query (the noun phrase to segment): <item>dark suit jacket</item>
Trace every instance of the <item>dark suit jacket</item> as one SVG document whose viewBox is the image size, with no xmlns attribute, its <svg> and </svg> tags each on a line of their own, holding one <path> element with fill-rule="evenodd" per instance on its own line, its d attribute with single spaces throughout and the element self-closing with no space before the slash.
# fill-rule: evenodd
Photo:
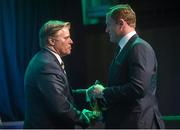
<svg viewBox="0 0 180 130">
<path fill-rule="evenodd" d="M 106 127 L 109 128 L 152 128 L 152 124 L 156 124 L 157 128 L 163 128 L 164 126 L 163 122 L 160 119 L 160 113 L 158 109 L 158 106 L 155 95 L 156 88 L 157 72 L 157 62 L 155 54 L 151 46 L 145 41 L 141 39 L 135 34 L 128 42 L 125 46 L 113 61 L 110 67 L 109 74 L 108 88 L 103 91 L 106 100 L 106 104 L 108 108 L 104 114 Z"/>
<path fill-rule="evenodd" d="M 56 57 L 49 51 L 45 49 L 43 49 L 37 53 L 32 59 L 29 64 L 26 71 L 25 76 L 24 82 L 25 88 L 26 104 L 26 108 L 24 126 L 26 128 L 74 128 L 75 122 L 76 124 L 80 124 L 82 123 L 79 119 L 79 113 L 80 113 L 74 106 L 74 102 L 73 100 L 71 88 L 69 86 L 68 80 L 66 75 L 61 67 Z"/>
</svg>

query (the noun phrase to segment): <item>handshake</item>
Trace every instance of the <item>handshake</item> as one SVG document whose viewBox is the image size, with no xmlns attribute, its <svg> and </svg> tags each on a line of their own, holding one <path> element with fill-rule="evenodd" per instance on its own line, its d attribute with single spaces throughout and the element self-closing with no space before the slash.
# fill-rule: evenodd
<svg viewBox="0 0 180 130">
<path fill-rule="evenodd" d="M 103 102 L 104 104 L 104 100 L 105 100 L 103 96 L 103 90 L 106 88 L 102 87 L 104 86 L 100 84 L 99 81 L 96 81 L 94 85 L 93 85 L 87 89 L 86 90 L 86 101 L 89 102 L 90 102 L 91 109 L 94 111 L 95 111 L 101 112 L 102 108 L 98 105 L 102 105 Z"/>
<path fill-rule="evenodd" d="M 90 103 L 91 110 L 83 109 L 80 115 L 80 120 L 84 122 L 85 123 L 83 127 L 82 125 L 83 128 L 87 128 L 87 126 L 91 125 L 97 121 L 97 120 L 102 118 L 102 110 L 103 110 L 99 105 L 99 99 L 101 100 L 103 96 L 102 97 L 102 93 L 105 88 L 97 81 L 96 80 L 95 84 L 86 89 L 80 89 L 73 91 L 76 93 L 82 94 L 82 93 L 86 95 L 86 101 Z"/>
<path fill-rule="evenodd" d="M 96 111 L 92 111 L 85 109 L 83 109 L 80 115 L 80 120 L 84 122 L 87 126 L 91 124 L 98 118 L 101 116 L 101 112 Z"/>
<path fill-rule="evenodd" d="M 100 84 L 99 81 L 96 80 L 95 84 L 90 87 L 86 90 L 87 101 L 89 101 L 93 100 L 102 96 L 102 91 L 106 88 L 102 87 L 104 86 Z"/>
</svg>

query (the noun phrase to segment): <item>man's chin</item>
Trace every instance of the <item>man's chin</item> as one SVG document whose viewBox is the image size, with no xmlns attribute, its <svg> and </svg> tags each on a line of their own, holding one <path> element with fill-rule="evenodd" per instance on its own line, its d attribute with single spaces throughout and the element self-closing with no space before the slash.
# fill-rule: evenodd
<svg viewBox="0 0 180 130">
<path fill-rule="evenodd" d="M 70 51 L 65 54 L 66 55 L 70 55 L 71 53 L 71 51 Z"/>
</svg>

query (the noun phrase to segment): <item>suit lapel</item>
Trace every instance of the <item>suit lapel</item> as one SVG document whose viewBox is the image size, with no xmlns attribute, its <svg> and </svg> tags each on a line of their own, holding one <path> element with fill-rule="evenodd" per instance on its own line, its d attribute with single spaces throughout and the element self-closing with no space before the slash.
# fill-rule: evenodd
<svg viewBox="0 0 180 130">
<path fill-rule="evenodd" d="M 138 36 L 136 33 L 135 35 L 131 37 L 125 46 L 120 52 L 120 54 L 119 52 L 115 58 L 115 62 L 119 63 L 119 64 L 123 62 L 123 61 L 127 56 L 129 52 L 129 51 L 133 45 L 133 44 L 137 38 Z"/>
<path fill-rule="evenodd" d="M 120 72 L 117 72 L 119 68 L 120 70 L 120 65 L 123 64 L 124 61 L 128 56 L 130 50 L 133 46 L 135 42 L 136 38 L 137 40 L 138 35 L 134 35 L 134 36 L 130 38 L 130 39 L 123 49 L 117 54 L 118 55 L 113 58 L 115 59 L 113 59 L 109 69 L 109 81 L 113 81 L 113 79 L 117 76 L 116 74 Z"/>
<path fill-rule="evenodd" d="M 44 50 L 45 52 L 50 54 L 51 56 L 52 58 L 53 56 L 53 59 L 59 66 L 61 72 L 62 72 L 64 73 L 60 73 L 63 74 L 64 79 L 65 77 L 66 83 L 65 83 L 67 86 L 67 88 L 70 93 L 71 94 L 67 97 L 71 99 L 70 100 L 73 104 L 74 101 L 72 96 L 73 94 L 71 86 L 69 85 L 68 78 L 65 72 L 64 71 L 64 69 L 63 69 L 61 64 L 59 62 L 55 55 L 50 52 L 51 51 L 46 48 L 43 48 L 43 52 Z"/>
</svg>

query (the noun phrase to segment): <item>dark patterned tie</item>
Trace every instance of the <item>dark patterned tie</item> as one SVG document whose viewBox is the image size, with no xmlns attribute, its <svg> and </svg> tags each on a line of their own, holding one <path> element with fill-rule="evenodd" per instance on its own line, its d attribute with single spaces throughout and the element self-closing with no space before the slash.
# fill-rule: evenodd
<svg viewBox="0 0 180 130">
<path fill-rule="evenodd" d="M 61 64 L 60 65 L 63 70 L 64 73 L 66 74 L 64 63 L 65 62 L 61 62 Z"/>
</svg>

